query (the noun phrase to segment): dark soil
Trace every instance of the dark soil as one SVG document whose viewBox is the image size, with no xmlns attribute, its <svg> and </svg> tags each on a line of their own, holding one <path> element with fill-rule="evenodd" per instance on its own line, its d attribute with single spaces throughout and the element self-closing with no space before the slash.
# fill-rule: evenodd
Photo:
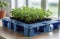
<svg viewBox="0 0 60 39">
<path fill-rule="evenodd" d="M 36 19 L 38 20 L 34 21 L 33 20 L 30 22 L 24 22 L 26 21 L 19 19 L 21 18 L 10 17 L 10 19 L 11 19 L 23 22 L 28 24 L 37 23 L 37 22 L 48 21 L 52 19 L 50 18 L 46 19 L 48 18 L 44 18 L 43 20 Z"/>
</svg>

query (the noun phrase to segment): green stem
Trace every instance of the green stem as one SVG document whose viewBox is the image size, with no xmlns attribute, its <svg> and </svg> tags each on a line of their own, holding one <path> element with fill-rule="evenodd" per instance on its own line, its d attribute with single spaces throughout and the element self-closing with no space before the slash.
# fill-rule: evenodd
<svg viewBox="0 0 60 39">
<path fill-rule="evenodd" d="M 3 7 L 1 7 L 1 12 L 3 9 Z"/>
</svg>

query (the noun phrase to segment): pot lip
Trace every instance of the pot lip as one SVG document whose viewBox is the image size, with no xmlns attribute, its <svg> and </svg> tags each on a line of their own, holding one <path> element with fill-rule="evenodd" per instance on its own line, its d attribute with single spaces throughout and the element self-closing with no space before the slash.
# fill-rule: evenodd
<svg viewBox="0 0 60 39">
<path fill-rule="evenodd" d="M 5 10 L 0 10 L 1 11 L 7 11 Z"/>
</svg>

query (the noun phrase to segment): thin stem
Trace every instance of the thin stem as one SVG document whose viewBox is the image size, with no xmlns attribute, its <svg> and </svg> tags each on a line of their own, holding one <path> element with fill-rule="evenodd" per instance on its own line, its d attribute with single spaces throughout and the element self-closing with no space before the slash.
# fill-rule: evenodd
<svg viewBox="0 0 60 39">
<path fill-rule="evenodd" d="M 2 8 L 1 6 L 1 12 L 2 10 L 3 6 Z"/>
<path fill-rule="evenodd" d="M 3 7 L 1 7 L 1 12 L 3 9 Z"/>
</svg>

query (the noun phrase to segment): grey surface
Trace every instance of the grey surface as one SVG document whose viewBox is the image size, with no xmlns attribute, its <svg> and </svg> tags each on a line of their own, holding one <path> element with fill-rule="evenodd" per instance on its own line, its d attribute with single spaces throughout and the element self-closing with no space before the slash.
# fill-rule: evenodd
<svg viewBox="0 0 60 39">
<path fill-rule="evenodd" d="M 0 36 L 0 39 L 6 39 L 4 37 Z"/>
</svg>

